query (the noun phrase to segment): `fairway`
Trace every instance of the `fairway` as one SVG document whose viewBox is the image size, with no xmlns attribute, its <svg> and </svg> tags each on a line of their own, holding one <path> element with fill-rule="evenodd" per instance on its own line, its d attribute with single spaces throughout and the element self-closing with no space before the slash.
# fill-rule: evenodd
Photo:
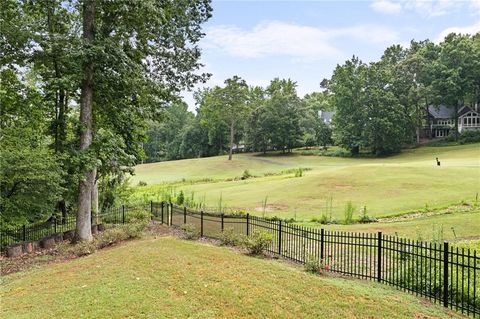
<svg viewBox="0 0 480 319">
<path fill-rule="evenodd" d="M 357 280 L 307 274 L 300 268 L 272 260 L 250 257 L 228 249 L 166 237 L 154 239 L 150 238 L 132 242 L 79 259 L 47 266 L 36 270 L 2 277 L 1 293 L 2 305 L 0 314 L 4 318 L 387 318 L 459 318 L 463 317 L 424 300 L 383 285 Z M 82 304 L 81 311 L 77 311 L 80 299 Z"/>
<path fill-rule="evenodd" d="M 136 166 L 136 174 L 132 179 L 132 185 L 136 186 L 140 180 L 149 185 L 136 188 L 136 195 L 144 199 L 161 200 L 161 190 L 172 186 L 177 194 L 182 189 L 187 196 L 203 201 L 210 207 L 218 207 L 221 197 L 221 204 L 232 210 L 243 210 L 253 214 L 301 220 L 308 220 L 319 217 L 326 212 L 327 202 L 332 201 L 332 218 L 342 220 L 346 203 L 350 201 L 357 207 L 353 218 L 358 218 L 359 210 L 366 206 L 369 216 L 384 217 L 447 206 L 463 201 L 472 202 L 480 189 L 480 143 L 470 145 L 439 147 L 423 147 L 405 151 L 398 155 L 385 158 L 344 158 L 332 157 L 272 154 L 266 156 L 251 154 L 239 154 L 234 156 L 233 161 L 228 161 L 226 156 L 155 163 Z M 294 173 L 280 174 L 284 171 L 300 167 L 312 169 L 304 172 L 302 177 L 294 177 Z M 259 177 L 245 180 L 226 180 L 241 177 L 246 169 L 253 175 Z M 440 158 L 441 166 L 436 166 L 435 157 Z M 266 198 L 267 204 L 264 211 L 262 203 Z"/>
</svg>

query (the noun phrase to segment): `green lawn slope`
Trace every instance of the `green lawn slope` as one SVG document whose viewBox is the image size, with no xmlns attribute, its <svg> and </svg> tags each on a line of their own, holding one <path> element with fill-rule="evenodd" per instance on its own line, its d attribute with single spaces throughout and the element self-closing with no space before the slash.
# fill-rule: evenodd
<svg viewBox="0 0 480 319">
<path fill-rule="evenodd" d="M 89 256 L 63 263 L 54 264 L 25 273 L 19 273 L 3 277 L 1 288 L 1 318 L 8 318 L 324 318 L 461 318 L 456 314 L 446 312 L 443 308 L 403 292 L 372 282 L 311 275 L 299 268 L 276 261 L 250 257 L 226 249 L 193 242 L 188 242 L 169 237 L 130 242 L 124 246 L 103 250 Z"/>
</svg>

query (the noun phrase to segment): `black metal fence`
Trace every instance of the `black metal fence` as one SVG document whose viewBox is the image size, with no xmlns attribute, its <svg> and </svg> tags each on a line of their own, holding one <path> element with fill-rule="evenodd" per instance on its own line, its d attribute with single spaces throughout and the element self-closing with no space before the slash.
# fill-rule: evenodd
<svg viewBox="0 0 480 319">
<path fill-rule="evenodd" d="M 76 225 L 76 217 L 71 215 L 62 218 L 54 215 L 52 215 L 47 221 L 35 224 L 28 225 L 24 225 L 20 227 L 12 228 L 8 228 L 2 227 L 0 230 L 0 251 L 4 252 L 8 246 L 20 243 L 39 240 L 57 233 L 64 232 L 75 229 Z M 149 212 L 150 208 L 149 205 L 143 205 L 129 206 L 123 205 L 116 208 L 112 208 L 102 214 L 92 215 L 91 225 L 104 224 L 123 224 L 127 223 L 133 218 L 138 217 L 143 212 Z"/>
<path fill-rule="evenodd" d="M 201 236 L 218 238 L 220 233 L 229 227 L 239 234 L 249 235 L 256 230 L 264 230 L 272 235 L 273 240 L 267 250 L 272 253 L 303 264 L 309 261 L 318 261 L 329 271 L 365 279 L 378 281 L 427 298 L 444 306 L 476 318 L 480 318 L 480 258 L 476 251 L 455 248 L 446 243 L 430 243 L 384 235 L 380 233 L 362 233 L 340 232 L 297 226 L 281 220 L 271 220 L 249 215 L 237 216 L 199 212 L 167 203 L 151 203 L 152 218 L 168 225 L 179 226 L 186 223 L 195 225 L 200 231 Z"/>
</svg>

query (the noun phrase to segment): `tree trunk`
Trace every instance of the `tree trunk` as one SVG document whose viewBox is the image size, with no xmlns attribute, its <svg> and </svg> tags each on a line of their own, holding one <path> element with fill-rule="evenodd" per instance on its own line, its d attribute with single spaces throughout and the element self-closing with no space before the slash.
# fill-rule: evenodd
<svg viewBox="0 0 480 319">
<path fill-rule="evenodd" d="M 93 89 L 93 61 L 90 60 L 84 64 L 83 70 L 84 76 L 81 89 L 80 106 L 80 122 L 81 128 L 79 149 L 81 153 L 86 153 L 90 147 L 93 138 L 92 129 L 92 123 L 93 119 L 92 115 Z M 95 175 L 95 170 L 89 167 L 84 176 L 84 179 L 80 181 L 78 195 L 78 205 L 75 236 L 73 241 L 90 241 L 93 239 L 91 231 L 91 198 Z M 85 0 L 83 7 L 83 36 L 87 43 L 92 43 L 94 39 L 94 7 L 93 0 Z"/>
<path fill-rule="evenodd" d="M 95 218 L 95 223 L 98 224 L 99 205 L 98 196 L 98 182 L 96 169 L 95 168 L 95 172 L 94 183 L 92 189 L 91 199 L 92 203 L 91 211 Z"/>
<path fill-rule="evenodd" d="M 232 160 L 233 149 L 234 135 L 234 120 L 232 120 L 230 124 L 230 145 L 229 156 L 228 160 Z"/>
</svg>

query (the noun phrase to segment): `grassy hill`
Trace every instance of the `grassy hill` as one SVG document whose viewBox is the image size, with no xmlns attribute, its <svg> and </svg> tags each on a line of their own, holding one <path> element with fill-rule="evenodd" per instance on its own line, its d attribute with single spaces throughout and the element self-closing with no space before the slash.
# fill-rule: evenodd
<svg viewBox="0 0 480 319">
<path fill-rule="evenodd" d="M 269 155 L 241 154 L 234 156 L 233 161 L 228 161 L 226 156 L 165 162 L 140 165 L 136 167 L 136 175 L 132 180 L 132 185 L 137 185 L 139 181 L 147 182 L 147 186 L 136 188 L 137 196 L 146 199 L 160 200 L 162 190 L 173 187 L 177 193 L 182 189 L 188 197 L 194 196 L 195 200 L 205 201 L 207 206 L 218 207 L 221 198 L 222 204 L 233 209 L 246 211 L 260 215 L 264 214 L 262 203 L 267 198 L 266 215 L 307 220 L 318 217 L 325 212 L 327 203 L 332 200 L 332 214 L 335 219 L 342 219 L 346 203 L 350 201 L 358 208 L 366 206 L 370 216 L 386 217 L 412 211 L 448 206 L 463 200 L 471 202 L 480 191 L 480 144 L 440 147 L 424 147 L 405 151 L 398 155 L 386 158 L 344 158 L 332 157 L 273 154 Z M 298 178 L 288 171 L 300 167 L 311 169 Z M 242 175 L 245 170 L 258 177 L 245 180 L 230 180 Z M 438 168 L 435 160 L 437 156 L 443 164 Z"/>
<path fill-rule="evenodd" d="M 131 242 L 119 247 L 103 250 L 93 255 L 63 263 L 51 265 L 25 273 L 19 273 L 3 277 L 0 290 L 2 303 L 0 314 L 2 318 L 388 318 L 460 318 L 460 316 L 408 294 L 371 282 L 307 274 L 302 269 L 272 260 L 248 257 L 225 248 L 220 248 L 194 242 L 188 242 L 169 237 L 160 237 Z"/>
</svg>

